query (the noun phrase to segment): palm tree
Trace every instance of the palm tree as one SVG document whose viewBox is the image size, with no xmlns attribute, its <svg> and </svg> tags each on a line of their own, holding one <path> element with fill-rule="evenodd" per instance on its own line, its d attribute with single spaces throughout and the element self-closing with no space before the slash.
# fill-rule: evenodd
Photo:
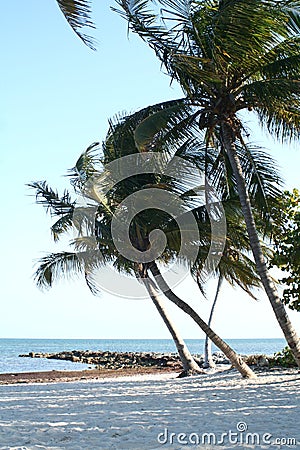
<svg viewBox="0 0 300 450">
<path fill-rule="evenodd" d="M 208 337 L 208 336 L 205 337 L 204 350 L 204 360 L 203 367 L 206 368 L 214 368 L 215 364 L 212 358 L 211 342 Z M 214 313 L 217 301 L 219 297 L 220 292 L 223 281 L 223 276 L 219 275 L 217 286 L 214 299 L 212 305 L 208 321 L 208 326 L 211 326 Z"/>
<path fill-rule="evenodd" d="M 76 252 L 53 254 L 43 259 L 36 273 L 36 281 L 39 286 L 51 286 L 57 277 L 82 272 L 85 276 L 88 284 L 92 291 L 96 291 L 97 287 L 93 279 L 93 270 L 101 264 L 112 262 L 117 269 L 125 271 L 139 277 L 145 285 L 152 299 L 158 300 L 154 283 L 148 275 L 149 268 L 155 276 L 159 273 L 160 279 L 164 281 L 155 263 L 140 265 L 123 257 L 118 252 L 114 245 L 111 233 L 111 225 L 114 211 L 123 199 L 127 197 L 130 192 L 144 188 L 150 185 L 165 186 L 169 183 L 168 188 L 174 188 L 168 177 L 159 177 L 148 174 L 141 177 L 135 176 L 117 184 L 107 194 L 104 200 L 90 191 L 84 192 L 97 202 L 96 227 L 96 240 L 88 236 L 82 236 L 82 230 L 90 229 L 94 234 L 94 225 L 84 218 L 75 224 L 72 218 L 75 206 L 66 191 L 61 199 L 44 183 L 34 183 L 30 185 L 36 189 L 38 202 L 53 210 L 54 214 L 60 216 L 59 220 L 53 225 L 52 230 L 55 238 L 73 226 L 79 230 L 81 235 L 73 241 Z M 167 248 L 160 257 L 164 263 L 168 263 L 173 255 L 177 253 L 178 243 L 175 235 L 173 222 L 163 211 L 155 214 L 146 211 L 132 220 L 131 238 L 137 248 L 144 251 L 149 242 L 148 237 L 151 230 L 159 228 L 163 229 L 167 236 Z M 119 158 L 121 150 L 135 152 L 139 151 L 133 146 L 132 123 L 127 120 L 123 126 L 113 126 L 103 146 L 103 156 L 99 162 L 106 162 Z M 192 308 L 171 292 L 171 296 L 167 292 L 167 297 L 192 317 L 201 328 L 226 355 L 243 376 L 254 377 L 253 373 L 237 354 L 220 338 L 212 331 Z M 98 175 L 94 165 L 95 161 L 94 156 L 90 157 L 93 145 L 79 159 L 75 169 L 71 175 L 71 181 L 76 190 L 86 186 L 89 177 Z M 135 120 L 149 113 L 149 107 L 135 115 Z M 97 250 L 101 251 L 102 259 L 96 256 Z M 105 183 L 105 178 L 101 177 L 101 184 Z M 109 180 L 111 174 L 105 173 Z M 126 128 L 132 132 L 125 133 Z"/>
<path fill-rule="evenodd" d="M 197 363 L 192 356 L 188 348 L 183 339 L 182 339 L 178 330 L 171 319 L 165 307 L 163 299 L 160 294 L 160 293 L 155 284 L 146 274 L 144 267 L 140 267 L 139 274 L 139 280 L 141 280 L 147 291 L 151 299 L 163 320 L 169 331 L 175 344 L 181 360 L 183 368 L 183 371 L 180 375 L 180 377 L 192 375 L 194 374 L 205 373 L 204 371 L 200 369 Z"/>
<path fill-rule="evenodd" d="M 219 298 L 222 285 L 224 280 L 228 281 L 230 285 L 235 286 L 235 285 L 239 286 L 249 295 L 253 298 L 256 299 L 256 298 L 251 291 L 251 288 L 256 287 L 261 287 L 260 279 L 257 274 L 255 265 L 251 259 L 239 249 L 235 249 L 231 247 L 228 252 L 225 250 L 218 267 L 218 278 L 216 290 L 208 321 L 208 325 L 211 327 L 216 305 Z M 203 368 L 213 368 L 215 365 L 212 359 L 211 346 L 211 342 L 206 335 L 204 346 L 204 359 Z"/>
<path fill-rule="evenodd" d="M 62 277 L 76 277 L 80 275 L 84 275 L 87 286 L 93 294 L 98 294 L 98 286 L 93 279 L 93 273 L 112 258 L 108 251 L 108 241 L 102 237 L 101 240 L 105 247 L 105 262 L 100 257 L 95 240 L 90 238 L 90 236 L 82 236 L 80 231 L 79 236 L 73 243 L 76 252 L 62 252 L 49 254 L 39 260 L 39 266 L 35 274 L 35 279 L 39 288 L 50 288 L 56 280 Z M 74 222 L 74 212 L 76 204 L 66 190 L 61 197 L 44 182 L 35 182 L 28 185 L 36 190 L 36 195 L 37 203 L 44 205 L 51 214 L 60 217 L 52 226 L 51 229 L 55 242 L 59 240 L 62 233 L 66 232 L 72 227 L 78 230 L 90 226 L 90 232 L 93 226 L 89 221 L 82 210 L 81 221 L 78 224 L 78 213 Z M 204 373 L 195 361 L 187 347 L 179 332 L 170 318 L 162 299 L 157 291 L 153 289 L 153 286 L 147 284 L 146 288 L 152 301 L 168 329 L 172 337 L 179 354 L 183 367 L 183 374 L 187 376 L 198 373 Z M 82 161 L 89 159 L 88 152 L 95 146 L 91 146 L 80 158 L 76 164 L 78 168 Z M 126 272 L 131 269 L 126 265 L 126 261 L 118 261 L 118 269 Z M 103 219 L 101 225 L 101 233 L 103 234 L 105 227 Z M 100 235 L 100 225 L 97 220 L 97 227 L 98 238 Z M 84 170 L 85 175 L 89 172 L 86 166 Z M 73 182 L 79 181 L 73 178 Z M 107 233 L 109 236 L 110 232 L 108 229 Z"/>
<path fill-rule="evenodd" d="M 194 309 L 174 293 L 162 275 L 156 263 L 153 260 L 148 266 L 155 279 L 155 281 L 159 288 L 165 295 L 168 299 L 193 319 L 202 330 L 211 340 L 227 357 L 235 368 L 246 378 L 255 378 L 256 376 L 239 355 L 222 339 L 204 322 Z"/>
<path fill-rule="evenodd" d="M 169 109 L 176 112 L 178 118 L 186 125 L 184 102 L 180 100 L 147 107 L 127 118 L 124 122 L 113 129 L 111 136 L 107 141 L 106 151 L 109 155 L 106 161 L 126 155 L 126 150 L 137 151 L 132 137 L 133 131 L 138 131 L 136 126 L 138 122 L 141 129 L 148 120 L 148 116 L 155 119 L 150 125 L 160 132 L 152 141 L 146 135 L 148 148 L 152 151 L 164 151 L 182 157 L 187 157 L 190 161 L 195 162 L 192 152 L 197 152 L 197 164 L 203 170 L 211 170 L 208 159 L 209 154 L 206 148 L 204 150 L 196 146 L 194 142 L 188 144 L 182 137 L 182 123 L 176 124 L 172 123 L 172 128 L 175 124 L 176 131 L 172 130 L 170 137 L 168 127 L 164 131 L 160 130 L 162 124 L 159 119 L 164 117 L 160 115 L 167 107 L 167 115 Z M 256 273 L 255 263 L 242 251 L 249 251 L 250 247 L 244 223 L 241 222 L 242 214 L 233 189 L 228 186 L 228 199 L 223 202 L 226 211 L 227 223 L 227 232 L 226 245 L 220 262 L 216 270 L 223 277 L 231 284 L 239 286 L 249 295 L 255 298 L 251 291 L 251 287 L 260 287 L 261 283 Z M 274 188 L 273 184 L 281 180 L 276 168 L 276 163 L 269 157 L 264 165 L 259 164 L 266 159 L 266 154 L 260 149 L 256 147 L 249 147 L 245 153 L 241 148 L 241 158 L 247 170 L 248 185 L 255 203 L 264 218 L 269 210 L 268 201 L 272 202 L 278 191 Z M 194 206 L 193 212 L 201 229 L 202 234 L 209 234 L 207 227 L 209 221 L 204 206 L 198 207 Z M 199 287 L 201 286 L 201 270 L 203 263 L 203 253 L 208 254 L 207 242 L 201 242 L 206 251 L 199 253 L 195 266 L 191 268 L 192 274 L 196 277 Z M 160 287 L 163 293 L 180 308 L 187 312 L 186 304 L 173 293 L 168 296 L 170 289 L 163 290 L 161 282 Z M 153 266 L 155 272 L 154 276 L 159 275 L 158 283 L 162 277 L 156 264 L 152 266 L 150 262 L 149 267 L 153 274 Z M 192 316 L 198 325 L 203 326 L 200 317 L 192 310 Z M 267 233 L 265 226 L 260 225 L 260 231 Z M 166 189 L 166 180 L 161 180 L 160 186 L 163 185 Z M 167 230 L 163 229 L 167 236 L 170 231 L 170 223 Z M 218 170 L 214 170 L 213 177 L 217 178 Z M 199 152 L 203 151 L 203 158 L 199 159 Z M 226 199 L 226 190 L 223 185 L 223 194 Z M 212 168 L 216 169 L 216 164 L 214 160 Z M 193 190 L 188 192 L 193 198 Z M 143 270 L 147 274 L 147 264 Z M 229 170 L 225 161 L 226 170 Z M 171 237 L 174 238 L 174 229 Z M 190 133 L 194 131 L 192 126 Z M 249 159 L 251 163 L 249 168 Z M 147 246 L 147 242 L 143 244 Z M 144 279 L 148 276 L 144 275 Z"/>
<path fill-rule="evenodd" d="M 95 44 L 94 39 L 81 31 L 85 27 L 94 29 L 95 26 L 91 18 L 91 2 L 88 0 L 56 0 L 59 7 L 66 19 L 69 24 L 73 30 L 77 35 L 90 49 L 95 50 Z"/>
<path fill-rule="evenodd" d="M 219 298 L 221 288 L 224 280 L 228 282 L 231 286 L 235 286 L 239 287 L 243 290 L 251 297 L 256 300 L 251 288 L 260 288 L 261 284 L 260 279 L 257 274 L 255 262 L 248 257 L 251 250 L 245 224 L 242 220 L 242 212 L 236 199 L 229 199 L 223 203 L 226 212 L 227 222 L 227 233 L 226 244 L 220 261 L 216 270 L 217 286 L 208 321 L 208 325 L 211 326 L 216 305 Z M 211 343 L 206 335 L 204 346 L 204 368 L 212 368 L 215 366 L 212 359 L 211 348 Z M 204 290 L 201 278 L 201 273 L 198 265 L 197 270 L 193 270 L 193 275 L 197 282 L 201 292 L 205 291 Z M 262 208 L 264 204 L 255 204 L 258 209 Z M 269 234 L 269 230 L 266 230 L 266 234 Z M 264 252 L 267 253 L 267 248 Z"/>
<path fill-rule="evenodd" d="M 299 49 L 300 33 L 300 11 L 299 2 L 291 0 L 253 0 L 205 0 L 201 2 L 193 0 L 159 0 L 162 7 L 159 15 L 150 0 L 118 0 L 120 12 L 129 23 L 130 28 L 150 45 L 172 78 L 180 83 L 192 110 L 189 120 L 205 132 L 204 141 L 209 148 L 217 150 L 215 159 L 221 150 L 230 163 L 232 181 L 237 189 L 257 270 L 278 322 L 300 368 L 300 340 L 292 325 L 267 268 L 255 222 L 245 171 L 241 159 L 241 153 L 249 150 L 248 133 L 239 113 L 244 110 L 255 112 L 261 124 L 276 138 L 286 141 L 299 138 L 300 118 L 300 99 L 299 95 L 300 55 Z M 152 116 L 150 124 L 144 123 L 141 130 L 136 130 L 136 140 L 140 148 L 147 145 L 149 138 L 145 139 L 145 130 L 148 126 L 149 134 L 155 134 L 155 129 L 151 130 Z M 170 111 L 164 114 L 166 124 L 170 116 L 174 122 L 175 111 Z"/>
<path fill-rule="evenodd" d="M 104 151 L 106 164 L 112 159 L 124 156 L 129 148 L 132 153 L 137 151 L 133 137 L 133 133 L 138 123 L 143 123 L 154 110 L 160 110 L 168 107 L 178 111 L 178 102 L 182 108 L 181 101 L 171 101 L 158 105 L 150 106 L 128 117 L 121 123 L 117 122 L 116 126 L 111 125 L 113 130 L 107 140 Z M 189 160 L 194 161 L 187 149 L 187 142 L 180 139 L 180 126 L 178 132 L 169 138 L 168 133 L 161 135 L 160 138 L 148 143 L 152 152 L 159 151 L 164 151 L 170 154 L 183 157 L 189 153 Z M 247 260 L 248 267 L 245 267 L 246 257 L 238 258 L 235 268 L 227 269 L 226 277 L 230 282 L 234 282 L 250 293 L 248 287 L 251 279 L 252 285 L 259 286 L 259 281 L 255 274 L 252 262 Z M 167 228 L 163 226 L 165 218 L 160 216 L 160 223 L 156 223 L 152 216 L 151 221 L 152 228 L 162 228 L 167 237 L 168 249 L 178 254 L 178 247 L 180 240 L 178 233 L 169 222 Z M 234 210 L 234 214 L 230 213 L 236 224 L 229 229 L 235 230 L 230 235 L 239 235 L 239 239 L 235 239 L 244 249 L 249 244 L 243 227 L 239 224 L 240 214 L 233 202 L 229 202 L 229 210 Z M 193 205 L 193 212 L 201 229 L 202 235 L 210 235 L 210 224 L 208 224 L 204 206 Z M 207 326 L 198 315 L 184 302 L 175 295 L 168 296 L 168 292 L 161 290 L 174 303 L 189 314 L 192 313 L 192 317 L 202 329 L 207 330 Z M 163 277 L 154 261 L 148 265 L 144 264 L 139 273 L 150 295 L 149 288 L 152 284 L 149 279 L 148 268 L 155 276 L 159 273 L 159 280 Z M 236 367 L 241 365 L 241 359 L 210 329 L 210 333 L 217 345 L 221 345 L 223 350 Z M 207 255 L 210 238 L 201 242 L 204 252 L 199 252 L 195 267 L 191 270 L 197 273 L 197 278 L 201 271 L 198 266 L 203 265 L 203 255 Z M 232 244 L 227 235 L 227 247 L 221 260 L 223 271 L 233 254 L 237 255 L 241 252 L 231 250 Z M 170 180 L 163 177 L 159 180 L 156 179 L 156 185 L 165 189 L 172 187 Z M 145 249 L 149 243 L 146 235 L 150 232 L 143 230 L 145 241 L 140 244 L 140 249 Z M 244 367 L 243 375 L 250 376 L 249 370 Z M 154 123 L 154 127 L 159 128 L 162 123 Z M 155 186 L 148 180 L 147 187 Z M 182 178 L 188 176 L 182 169 Z M 189 194 L 192 198 L 195 193 L 192 189 Z M 182 194 L 186 197 L 186 185 Z M 197 164 L 202 167 L 198 156 Z M 143 223 L 147 223 L 146 215 Z M 141 184 L 138 189 L 144 189 Z M 114 199 L 117 192 L 114 191 Z M 146 184 L 143 178 L 142 183 Z M 128 188 L 125 193 L 128 195 Z M 176 188 L 180 188 L 177 183 Z"/>
</svg>

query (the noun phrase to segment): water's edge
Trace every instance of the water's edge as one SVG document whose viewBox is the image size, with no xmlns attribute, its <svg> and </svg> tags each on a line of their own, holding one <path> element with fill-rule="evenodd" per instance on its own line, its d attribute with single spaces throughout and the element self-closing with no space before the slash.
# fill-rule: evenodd
<svg viewBox="0 0 300 450">
<path fill-rule="evenodd" d="M 42 353 L 51 353 L 75 350 L 97 350 L 123 352 L 147 352 L 168 353 L 177 352 L 172 339 L 6 339 L 0 338 L 0 373 L 27 372 L 32 372 L 58 370 L 82 370 L 90 367 L 86 364 L 55 360 L 24 358 L 19 358 L 19 355 L 31 352 Z M 225 341 L 238 353 L 246 355 L 253 354 L 261 354 L 272 355 L 276 352 L 280 351 L 285 345 L 285 339 L 229 339 Z M 186 342 L 192 354 L 203 354 L 204 339 L 185 339 Z M 217 348 L 213 345 L 212 350 L 217 352 Z"/>
</svg>

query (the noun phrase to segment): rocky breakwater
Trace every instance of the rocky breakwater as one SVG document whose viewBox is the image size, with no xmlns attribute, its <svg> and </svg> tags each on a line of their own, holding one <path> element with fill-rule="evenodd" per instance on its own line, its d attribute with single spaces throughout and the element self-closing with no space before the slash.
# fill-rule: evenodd
<svg viewBox="0 0 300 450">
<path fill-rule="evenodd" d="M 182 366 L 178 354 L 174 353 L 169 353 L 121 352 L 99 351 L 91 351 L 74 350 L 55 353 L 39 353 L 31 352 L 27 354 L 18 355 L 21 357 L 42 358 L 61 360 L 64 360 L 92 365 L 99 369 L 112 369 L 114 370 L 128 368 L 150 367 L 167 368 L 177 370 L 177 369 L 181 370 Z M 229 360 L 220 352 L 213 353 L 213 359 L 216 364 L 230 364 Z M 195 355 L 195 359 L 201 368 L 203 364 L 203 355 Z"/>
<path fill-rule="evenodd" d="M 36 353 L 32 352 L 23 355 L 19 355 L 20 357 L 43 358 L 61 360 L 87 364 L 94 366 L 99 369 L 112 369 L 114 370 L 126 368 L 152 367 L 167 368 L 171 368 L 176 369 L 181 367 L 180 360 L 176 354 L 141 353 L 125 352 L 93 351 L 88 351 L 74 350 L 72 351 L 65 351 L 57 353 Z"/>
</svg>

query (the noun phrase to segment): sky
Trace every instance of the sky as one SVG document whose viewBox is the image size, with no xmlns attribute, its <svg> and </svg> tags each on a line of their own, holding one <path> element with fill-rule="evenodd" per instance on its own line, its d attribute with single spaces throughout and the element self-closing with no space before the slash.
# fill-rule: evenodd
<svg viewBox="0 0 300 450">
<path fill-rule="evenodd" d="M 65 174 L 74 164 L 82 151 L 95 141 L 101 141 L 105 136 L 109 118 L 122 111 L 131 112 L 151 104 L 182 96 L 179 86 L 170 86 L 170 80 L 161 70 L 159 63 L 149 48 L 132 33 L 128 39 L 126 22 L 110 10 L 113 1 L 93 1 L 93 18 L 98 28 L 93 34 L 98 41 L 98 52 L 93 52 L 83 45 L 69 27 L 54 0 L 11 0 L 2 4 L 3 21 L 1 28 L 1 62 L 0 81 L 2 106 L 0 112 L 0 152 L 2 211 L 0 224 L 1 250 L 0 317 L 0 338 L 170 338 L 150 299 L 132 300 L 104 292 L 99 298 L 92 295 L 82 280 L 60 282 L 47 293 L 39 291 L 33 282 L 34 262 L 48 252 L 60 251 L 63 247 L 52 242 L 50 233 L 51 219 L 40 206 L 35 204 L 33 192 L 25 185 L 33 181 L 46 180 L 61 192 L 69 184 Z M 264 292 L 258 292 L 259 301 L 254 301 L 239 290 L 224 285 L 215 317 L 213 329 L 224 338 L 274 338 L 283 336 Z M 300 148 L 278 145 L 261 131 L 252 118 L 249 123 L 254 141 L 268 148 L 281 167 L 287 188 L 299 187 Z M 203 298 L 193 280 L 187 278 L 177 289 L 177 293 L 194 307 L 203 318 L 207 320 L 217 281 L 211 280 L 207 287 L 207 299 Z M 193 321 L 172 305 L 165 303 L 177 326 L 184 338 L 204 338 L 203 333 Z M 300 313 L 288 312 L 295 326 L 300 334 Z"/>
</svg>

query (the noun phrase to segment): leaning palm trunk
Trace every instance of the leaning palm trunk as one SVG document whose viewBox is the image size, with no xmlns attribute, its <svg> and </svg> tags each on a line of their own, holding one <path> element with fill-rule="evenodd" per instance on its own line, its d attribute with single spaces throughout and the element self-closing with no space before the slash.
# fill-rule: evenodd
<svg viewBox="0 0 300 450">
<path fill-rule="evenodd" d="M 212 358 L 211 345 L 211 341 L 208 337 L 207 335 L 206 335 L 204 347 L 204 362 L 203 367 L 206 368 L 213 368 L 216 366 L 215 365 Z M 215 308 L 219 295 L 223 280 L 223 276 L 221 275 L 220 274 L 218 281 L 215 297 L 212 305 L 208 322 L 208 323 L 209 328 L 211 325 L 214 312 Z"/>
<path fill-rule="evenodd" d="M 237 353 L 213 331 L 200 317 L 190 306 L 176 295 L 170 288 L 162 276 L 158 267 L 155 262 L 149 263 L 149 267 L 154 277 L 156 282 L 160 289 L 169 300 L 175 304 L 193 319 L 199 326 L 202 330 L 212 341 L 225 355 L 230 361 L 235 368 L 240 372 L 243 377 L 248 378 L 256 378 L 255 374 Z"/>
<path fill-rule="evenodd" d="M 223 124 L 222 127 L 223 141 L 236 181 L 238 192 L 251 246 L 257 269 L 259 275 L 276 317 L 298 365 L 300 368 L 300 340 L 287 314 L 284 306 L 279 297 L 276 289 L 268 271 L 260 243 L 252 211 L 250 199 L 247 192 L 245 180 L 239 157 L 236 152 L 232 131 L 229 125 Z"/>
<path fill-rule="evenodd" d="M 143 276 L 139 279 L 144 285 L 154 304 L 167 327 L 172 337 L 178 352 L 184 370 L 181 376 L 187 376 L 195 374 L 204 373 L 193 358 L 184 341 L 177 330 L 169 317 L 163 304 L 163 301 L 154 283 L 147 274 L 143 274 Z"/>
</svg>

